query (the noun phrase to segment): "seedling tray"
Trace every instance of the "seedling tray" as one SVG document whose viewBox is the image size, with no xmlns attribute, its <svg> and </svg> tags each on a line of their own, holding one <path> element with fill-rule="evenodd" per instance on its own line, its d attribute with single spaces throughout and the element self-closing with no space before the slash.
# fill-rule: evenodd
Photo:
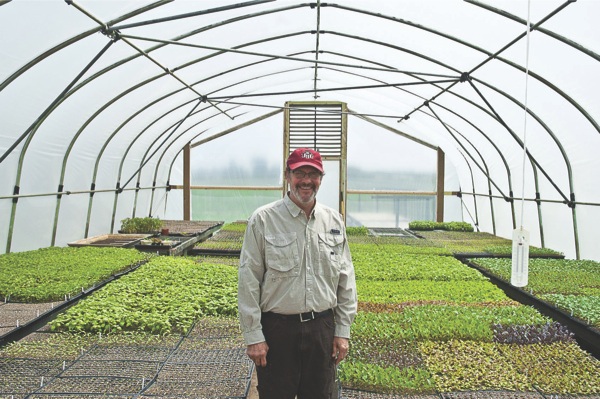
<svg viewBox="0 0 600 399">
<path fill-rule="evenodd" d="M 101 247 L 131 247 L 141 240 L 151 236 L 151 234 L 106 234 L 79 240 L 74 242 L 68 243 L 69 246 L 74 247 L 92 246 Z"/>
<path fill-rule="evenodd" d="M 245 354 L 245 347 L 238 342 L 233 348 L 230 333 L 239 330 L 235 320 L 224 320 L 205 324 L 201 320 L 195 327 L 192 334 L 176 339 L 166 339 L 157 344 L 141 343 L 114 343 L 112 338 L 91 338 L 87 346 L 82 342 L 81 354 L 74 359 L 0 358 L 0 398 L 86 398 L 203 398 L 246 398 L 253 369 L 253 365 Z M 193 342 L 194 346 L 208 340 L 223 344 L 220 348 L 207 350 L 197 347 L 191 351 L 185 342 Z M 43 337 L 39 337 L 40 342 L 44 341 Z"/>
<path fill-rule="evenodd" d="M 196 236 L 204 233 L 208 231 L 214 231 L 225 223 L 221 221 L 196 221 L 174 220 L 163 220 L 162 229 L 168 229 L 171 236 Z"/>
</svg>

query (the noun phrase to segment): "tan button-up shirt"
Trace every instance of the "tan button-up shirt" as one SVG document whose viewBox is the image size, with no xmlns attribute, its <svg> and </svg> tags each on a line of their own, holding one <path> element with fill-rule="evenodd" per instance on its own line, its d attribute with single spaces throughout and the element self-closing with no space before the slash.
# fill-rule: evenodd
<svg viewBox="0 0 600 399">
<path fill-rule="evenodd" d="M 238 293 L 238 305 L 241 328 L 247 345 L 265 341 L 261 323 L 261 312 L 273 312 L 281 314 L 295 314 L 312 311 L 317 312 L 333 308 L 335 316 L 335 336 L 348 338 L 357 307 L 357 297 L 354 271 L 346 237 L 344 224 L 340 214 L 332 209 L 317 203 L 309 217 L 286 195 L 283 199 L 259 208 L 249 219 L 240 258 Z"/>
</svg>

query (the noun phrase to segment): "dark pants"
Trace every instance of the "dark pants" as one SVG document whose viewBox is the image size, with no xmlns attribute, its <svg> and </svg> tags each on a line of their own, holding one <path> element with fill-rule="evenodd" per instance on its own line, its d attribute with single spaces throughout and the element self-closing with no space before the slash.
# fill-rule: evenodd
<svg viewBox="0 0 600 399">
<path fill-rule="evenodd" d="M 336 398 L 333 394 L 337 393 L 334 382 L 335 376 L 335 360 L 331 356 L 333 347 L 334 329 L 334 322 L 333 311 L 326 315 L 307 322 L 302 322 L 298 319 L 284 319 L 276 315 L 267 313 L 262 315 L 262 328 L 269 348 L 266 367 L 257 367 L 258 389 L 260 399 L 329 399 Z"/>
</svg>

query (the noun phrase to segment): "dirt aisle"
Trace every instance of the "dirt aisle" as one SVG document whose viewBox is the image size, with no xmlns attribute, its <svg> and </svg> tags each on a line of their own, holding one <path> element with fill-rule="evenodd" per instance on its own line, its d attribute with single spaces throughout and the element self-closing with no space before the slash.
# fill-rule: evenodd
<svg viewBox="0 0 600 399">
<path fill-rule="evenodd" d="M 251 380 L 250 389 L 248 394 L 247 399 L 259 399 L 257 388 L 257 382 L 256 369 L 254 369 Z"/>
</svg>

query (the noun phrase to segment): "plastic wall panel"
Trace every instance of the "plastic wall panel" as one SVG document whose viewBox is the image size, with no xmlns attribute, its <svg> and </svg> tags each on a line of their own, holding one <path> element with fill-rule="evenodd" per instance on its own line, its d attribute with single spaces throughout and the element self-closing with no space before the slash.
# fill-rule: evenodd
<svg viewBox="0 0 600 399">
<path fill-rule="evenodd" d="M 513 225 L 512 212 L 511 204 L 503 199 L 496 199 L 496 197 L 493 201 L 494 212 L 495 218 L 496 234 L 503 237 L 512 237 L 512 232 L 515 227 L 519 227 L 518 220 L 515 216 L 515 225 Z M 488 232 L 492 232 L 489 229 Z"/>
<path fill-rule="evenodd" d="M 6 244 L 8 237 L 9 232 L 10 216 L 11 211 L 12 207 L 12 199 L 1 199 L 0 202 L 0 253 L 4 253 L 6 249 Z"/>
<path fill-rule="evenodd" d="M 464 194 L 465 192 L 464 198 L 466 196 L 465 203 L 469 205 L 468 209 L 471 215 L 478 221 L 479 225 L 479 230 L 487 232 L 493 232 L 492 211 L 492 202 L 487 197 L 479 196 L 480 195 L 473 196 L 472 191 L 468 191 L 463 190 Z"/>
<path fill-rule="evenodd" d="M 149 217 L 152 211 L 151 206 L 152 194 L 152 190 L 140 190 L 138 194 L 137 199 L 135 203 L 135 214 L 132 216 L 139 217 Z M 161 194 L 163 193 L 162 189 L 160 193 Z M 155 198 L 157 194 L 155 191 Z M 131 206 L 133 209 L 133 204 Z"/>
<path fill-rule="evenodd" d="M 595 89 L 589 83 L 588 79 L 565 79 L 565 76 L 588 76 L 593 73 L 597 66 L 597 60 L 590 56 L 585 54 L 578 49 L 568 44 L 557 41 L 544 34 L 536 33 L 532 38 L 530 46 L 530 67 L 545 79 L 558 87 L 574 99 L 581 99 L 590 98 Z M 577 63 L 569 64 L 560 61 L 578 59 Z M 589 111 L 598 115 L 598 111 L 592 108 Z M 593 46 L 598 50 L 598 45 Z M 585 101 L 582 105 L 586 106 Z"/>
<path fill-rule="evenodd" d="M 156 214 L 159 218 L 169 220 L 182 220 L 184 212 L 183 203 L 183 190 L 171 190 L 167 195 L 165 199 L 166 210 L 164 206 L 159 207 Z"/>
<path fill-rule="evenodd" d="M 139 178 L 141 186 L 147 187 L 152 184 L 152 177 L 150 174 L 149 169 L 152 164 L 149 164 L 148 168 L 142 169 L 139 175 L 137 173 L 143 161 L 142 155 L 133 150 L 133 154 L 127 157 L 123 163 L 120 179 L 120 188 L 127 188 L 131 189 L 136 187 L 136 183 Z M 141 145 L 138 147 L 140 151 L 144 149 Z"/>
<path fill-rule="evenodd" d="M 568 178 L 565 173 L 558 175 L 551 176 L 560 190 L 560 193 L 554 185 L 553 186 L 550 182 L 546 177 L 538 173 L 539 187 L 540 197 L 545 200 L 558 201 L 562 202 L 569 199 L 569 193 Z"/>
<path fill-rule="evenodd" d="M 71 195 L 62 195 L 59 217 L 57 227 L 57 231 L 55 245 L 60 246 L 64 246 L 68 243 L 84 238 L 85 228 L 85 221 L 87 217 L 87 213 L 89 200 L 89 195 L 85 194 L 75 194 Z M 83 221 L 81 223 L 72 223 L 73 220 Z M 54 209 L 50 214 L 54 215 Z"/>
<path fill-rule="evenodd" d="M 220 138 L 206 143 L 191 149 L 192 185 L 249 185 L 274 186 L 281 185 L 283 181 L 283 115 L 279 114 L 252 125 L 247 128 L 232 132 Z"/>
<path fill-rule="evenodd" d="M 598 198 L 600 198 L 600 184 L 590 184 L 590 181 L 598 181 L 597 171 L 600 171 L 600 159 L 597 155 L 593 156 L 590 152 L 584 156 L 576 157 L 573 164 L 574 176 L 575 197 L 576 201 L 587 202 L 597 202 Z M 600 143 L 595 147 L 600 149 Z M 596 216 L 600 218 L 600 215 Z"/>
<path fill-rule="evenodd" d="M 283 183 L 283 113 L 251 125 L 247 128 L 235 131 L 191 149 L 191 157 L 192 185 L 223 186 L 264 186 L 277 187 Z M 267 191 L 263 193 L 232 191 L 197 190 L 193 192 L 192 214 L 194 219 L 231 221 L 248 218 L 255 208 L 282 197 L 281 191 Z M 219 201 L 219 195 L 228 195 L 227 205 L 223 207 L 224 201 Z M 211 132 L 209 135 L 220 132 Z"/>
<path fill-rule="evenodd" d="M 56 139 L 46 143 L 46 145 L 33 146 L 28 149 L 21 171 L 21 178 L 18 184 L 20 187 L 20 194 L 56 193 L 58 188 L 61 157 L 63 148 L 58 137 Z"/>
<path fill-rule="evenodd" d="M 161 112 L 159 106 L 154 106 L 137 115 L 117 131 L 117 126 L 110 125 L 104 137 L 112 137 L 100 159 L 98 184 L 102 186 L 107 185 L 113 189 L 116 182 L 116 177 L 123 157 L 127 156 L 125 172 L 130 174 L 122 173 L 122 179 L 128 179 L 134 171 L 140 167 L 143 155 L 157 136 L 163 133 L 177 122 L 177 116 L 181 117 L 185 115 L 182 111 L 174 112 L 172 116 L 161 117 L 161 114 L 175 107 L 171 100 L 185 101 L 190 96 L 180 94 L 160 103 L 165 106 Z M 139 137 L 146 131 L 153 132 L 146 137 Z M 126 120 L 119 120 L 118 124 L 122 124 Z M 104 182 L 104 176 L 108 177 L 108 181 Z M 131 143 L 131 148 L 127 151 Z M 136 113 L 140 110 L 136 109 Z"/>
<path fill-rule="evenodd" d="M 111 232 L 111 224 L 112 212 L 115 196 L 114 192 L 99 192 L 94 195 L 90 219 L 90 226 L 88 234 L 88 237 L 92 237 L 98 235 L 111 233 L 115 233 L 119 229 L 121 224 L 120 222 L 123 218 L 131 216 L 124 216 L 124 212 L 116 215 L 115 222 L 115 226 L 114 231 Z M 119 197 L 126 195 L 125 193 L 119 195 Z"/>
<path fill-rule="evenodd" d="M 95 163 L 95 155 L 90 151 L 78 151 L 75 153 L 71 153 L 71 155 L 68 159 L 66 166 L 64 180 L 62 184 L 64 185 L 64 190 L 75 191 L 89 190 L 92 179 L 94 163 Z"/>
<path fill-rule="evenodd" d="M 436 170 L 437 154 L 435 150 L 424 146 L 392 131 L 385 130 L 369 122 L 356 118 L 348 118 L 348 168 L 355 168 L 368 171 L 425 171 L 434 174 Z M 388 187 L 388 189 L 411 189 L 404 187 Z M 390 128 L 400 128 L 392 123 Z M 435 186 L 427 188 L 433 190 Z"/>
<path fill-rule="evenodd" d="M 140 217 L 147 217 L 151 215 L 153 210 L 151 208 L 152 194 L 152 190 L 140 190 L 137 196 L 137 200 L 134 203 L 135 205 L 132 204 L 131 207 L 135 206 L 135 213 L 131 216 Z M 156 191 L 154 195 L 156 197 L 157 193 Z M 161 190 L 160 195 L 164 192 Z"/>
<path fill-rule="evenodd" d="M 86 65 L 104 45 L 104 43 L 91 40 L 91 42 L 78 42 L 45 59 L 27 71 L 0 92 L 0 100 L 3 105 L 0 109 L 0 116 L 19 121 L 19 134 L 25 131 L 77 76 Z M 79 116 L 71 114 L 71 119 Z M 52 75 L 52 79 L 47 78 Z M 64 60 L 73 60 L 68 62 Z"/>
<path fill-rule="evenodd" d="M 16 175 L 18 167 L 17 162 L 18 157 L 18 153 L 13 153 L 2 163 L 0 165 L 0 175 L 2 178 L 0 181 L 0 195 L 4 196 L 8 196 L 13 195 L 14 188 L 16 179 Z M 7 148 L 8 146 L 1 148 Z"/>
<path fill-rule="evenodd" d="M 481 230 L 481 226 L 478 223 L 478 216 L 475 211 L 475 198 L 470 195 L 463 195 L 462 197 L 457 199 L 460 204 L 460 213 L 462 218 L 457 220 L 463 220 L 466 222 L 471 223 L 476 231 Z M 445 212 L 446 215 L 446 209 Z"/>
<path fill-rule="evenodd" d="M 21 198 L 18 203 L 13 232 L 13 240 L 11 246 L 11 252 L 17 252 L 50 246 L 51 244 L 51 235 L 54 219 L 55 197 L 35 197 L 33 198 Z"/>
<path fill-rule="evenodd" d="M 0 70 L 0 81 L 53 45 L 61 42 L 67 38 L 88 29 L 91 25 L 88 19 L 80 14 L 77 10 L 60 2 L 38 2 L 34 4 L 36 12 L 30 12 L 32 3 L 26 2 L 15 2 L 8 7 L 2 7 L 3 30 L 11 35 L 5 34 L 0 35 L 0 49 L 10 49 L 4 58 Z M 65 24 L 63 18 L 69 18 L 69 23 Z M 14 38 L 19 38 L 16 44 Z"/>
<path fill-rule="evenodd" d="M 580 241 L 580 249 L 585 259 L 600 259 L 600 247 L 598 244 L 598 226 L 600 226 L 600 217 L 598 214 L 597 206 L 593 206 L 577 205 L 576 210 L 578 227 L 580 231 L 579 239 Z"/>
<path fill-rule="evenodd" d="M 567 258 L 576 258 L 575 245 L 573 231 L 573 221 L 571 209 L 563 204 L 548 203 L 543 205 L 542 209 L 542 213 L 544 220 L 544 230 L 546 247 L 563 252 Z M 583 231 L 579 233 L 585 235 Z"/>
<path fill-rule="evenodd" d="M 462 205 L 459 197 L 453 196 L 445 196 L 444 201 L 444 222 L 459 221 L 464 221 L 472 224 L 475 228 L 473 221 L 470 219 L 468 214 L 462 212 Z"/>
<path fill-rule="evenodd" d="M 118 195 L 117 200 L 117 204 L 114 221 L 114 228 L 112 233 L 116 233 L 120 228 L 122 219 L 134 217 L 133 212 L 135 201 L 135 192 L 130 190 L 124 191 Z M 136 208 L 137 213 L 136 216 L 144 217 L 148 214 L 140 214 L 140 210 Z M 112 204 L 110 210 L 112 211 Z"/>
</svg>

